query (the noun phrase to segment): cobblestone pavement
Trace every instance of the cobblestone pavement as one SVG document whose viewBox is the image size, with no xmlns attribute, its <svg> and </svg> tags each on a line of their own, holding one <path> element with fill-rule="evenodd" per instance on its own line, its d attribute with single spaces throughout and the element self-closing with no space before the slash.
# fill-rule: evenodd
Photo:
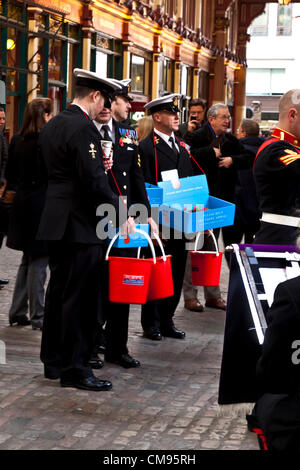
<svg viewBox="0 0 300 470">
<path fill-rule="evenodd" d="M 59 387 L 59 382 L 44 379 L 42 365 L 39 359 L 41 331 L 34 331 L 29 327 L 9 327 L 7 319 L 20 253 L 4 248 L 0 250 L 0 276 L 10 280 L 10 284 L 0 291 L 1 300 L 0 315 L 0 338 L 6 344 L 6 364 L 0 364 L 0 449 L 35 449 L 45 449 L 154 450 L 258 450 L 256 437 L 247 430 L 245 417 L 230 418 L 218 415 L 217 397 L 225 317 L 223 310 L 207 309 L 200 314 L 185 310 L 182 301 L 176 315 L 176 326 L 186 331 L 186 340 L 166 339 L 157 343 L 143 338 L 140 322 L 140 307 L 134 306 L 131 311 L 129 348 L 132 355 L 141 361 L 143 367 L 127 370 L 111 364 L 94 373 L 113 382 L 113 391 L 99 393 Z M 222 292 L 226 298 L 228 278 L 228 270 L 224 264 L 221 283 Z M 203 297 L 201 287 L 199 297 Z"/>
</svg>

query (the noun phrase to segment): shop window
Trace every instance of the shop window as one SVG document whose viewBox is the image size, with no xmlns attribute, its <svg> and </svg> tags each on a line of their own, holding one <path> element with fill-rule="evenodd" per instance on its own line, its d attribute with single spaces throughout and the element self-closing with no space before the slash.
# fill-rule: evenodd
<svg viewBox="0 0 300 470">
<path fill-rule="evenodd" d="M 74 87 L 73 78 L 73 70 L 78 66 L 77 61 L 77 52 L 78 46 L 72 43 L 68 43 L 68 65 L 67 86 L 67 98 L 70 102 L 71 101 L 73 96 L 73 85 Z"/>
<path fill-rule="evenodd" d="M 96 73 L 102 78 L 107 78 L 108 74 L 108 54 L 100 51 L 96 50 Z"/>
<path fill-rule="evenodd" d="M 94 34 L 92 48 L 91 69 L 97 73 L 103 78 L 112 77 L 119 79 L 121 79 L 122 75 L 122 60 L 121 41 L 113 39 L 114 38 L 105 37 L 99 34 Z"/>
<path fill-rule="evenodd" d="M 62 60 L 62 41 L 54 39 L 50 41 L 49 53 L 48 68 L 48 76 L 49 80 L 57 80 L 57 81 L 61 80 Z"/>
<path fill-rule="evenodd" d="M 145 59 L 142 57 L 135 55 L 131 54 L 131 77 L 132 81 L 131 84 L 131 88 L 132 92 L 143 93 L 144 93 L 144 87 L 145 65 Z"/>
<path fill-rule="evenodd" d="M 292 33 L 292 4 L 288 4 L 290 5 L 278 5 L 277 22 L 277 35 L 280 36 L 290 36 Z"/>
<path fill-rule="evenodd" d="M 64 91 L 62 87 L 56 86 L 51 86 L 53 85 L 49 86 L 48 96 L 53 102 L 54 111 L 54 115 L 58 114 L 61 110 L 62 112 L 63 93 Z"/>
<path fill-rule="evenodd" d="M 79 30 L 77 25 L 75 25 L 69 24 L 69 30 L 68 37 L 71 39 L 78 41 L 79 39 Z"/>
<path fill-rule="evenodd" d="M 253 36 L 267 36 L 268 34 L 269 13 L 269 6 L 267 3 L 265 10 L 261 15 L 254 19 L 249 29 L 249 33 Z"/>
<path fill-rule="evenodd" d="M 159 88 L 160 94 L 162 94 L 168 92 L 172 92 L 174 85 L 174 64 L 170 59 L 162 58 L 160 62 L 160 79 Z"/>
<path fill-rule="evenodd" d="M 192 74 L 193 70 L 192 67 L 186 66 L 188 65 L 183 64 L 181 67 L 181 74 L 180 89 L 180 93 L 185 96 L 191 96 L 192 94 L 192 78 L 193 80 Z"/>
<path fill-rule="evenodd" d="M 73 71 L 75 67 L 81 68 L 80 45 L 80 31 L 78 25 L 72 24 L 68 24 L 68 46 L 67 44 L 68 49 L 67 53 L 68 57 L 67 64 L 68 62 L 67 77 L 67 101 L 71 103 L 74 93 L 74 82 Z"/>
<path fill-rule="evenodd" d="M 23 9 L 22 5 L 18 4 L 15 2 L 9 1 L 7 6 L 8 18 L 15 21 L 22 22 L 23 14 Z M 0 3 L 3 4 L 3 1 Z"/>
<path fill-rule="evenodd" d="M 44 59 L 45 56 L 44 51 L 45 44 L 44 43 L 44 39 L 40 38 L 39 39 L 38 48 L 38 52 L 36 55 L 36 59 L 38 67 L 38 74 L 39 72 L 38 81 L 38 88 L 37 92 L 39 96 L 40 95 L 43 96 L 44 80 L 44 72 L 45 68 Z"/>
<path fill-rule="evenodd" d="M 199 98 L 204 100 L 204 101 L 208 102 L 209 96 L 209 73 L 203 70 L 200 70 L 199 75 L 199 86 L 198 90 L 199 90 L 198 94 Z"/>
<path fill-rule="evenodd" d="M 14 68 L 20 65 L 19 59 L 20 55 L 20 32 L 14 28 L 8 28 L 7 33 L 7 46 L 6 44 L 7 52 L 7 66 L 8 68 L 6 78 L 6 83 L 7 91 L 18 91 L 19 86 L 18 81 L 18 74 L 16 70 L 10 70 L 10 68 Z"/>
</svg>

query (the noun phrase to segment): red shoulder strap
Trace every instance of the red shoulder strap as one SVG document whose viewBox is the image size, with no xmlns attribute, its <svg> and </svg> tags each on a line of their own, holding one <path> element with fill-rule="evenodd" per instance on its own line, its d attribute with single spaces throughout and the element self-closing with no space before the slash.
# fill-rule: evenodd
<svg viewBox="0 0 300 470">
<path fill-rule="evenodd" d="M 190 157 L 198 167 L 201 171 L 204 175 L 205 173 L 196 160 L 191 154 L 189 150 L 184 146 L 185 149 Z M 181 145 L 181 141 L 176 137 L 175 136 L 176 140 L 180 143 L 178 144 Z"/>
<path fill-rule="evenodd" d="M 279 140 L 279 139 L 275 137 L 270 139 L 269 139 L 264 142 L 259 148 L 255 158 L 254 162 L 253 166 L 254 165 L 258 156 L 261 152 L 263 150 L 269 145 L 275 142 L 278 142 Z"/>
</svg>

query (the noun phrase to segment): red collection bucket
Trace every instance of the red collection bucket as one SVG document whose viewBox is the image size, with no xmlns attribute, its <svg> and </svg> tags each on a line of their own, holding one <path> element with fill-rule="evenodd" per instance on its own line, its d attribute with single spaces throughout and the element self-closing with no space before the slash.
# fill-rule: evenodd
<svg viewBox="0 0 300 470">
<path fill-rule="evenodd" d="M 162 256 L 156 258 L 156 263 L 152 265 L 152 269 L 150 279 L 148 294 L 147 300 L 156 300 L 169 297 L 174 295 L 174 291 L 172 274 L 171 259 L 171 255 L 165 255 L 164 249 L 161 241 L 159 237 L 154 232 L 154 237 L 155 237 L 159 245 L 162 252 Z"/>
<path fill-rule="evenodd" d="M 219 284 L 221 268 L 222 260 L 223 253 L 219 252 L 216 240 L 214 235 L 212 231 L 210 230 L 211 235 L 213 238 L 216 248 L 216 252 L 201 251 L 197 251 L 197 246 L 200 235 L 200 231 L 196 237 L 195 246 L 195 250 L 190 252 L 191 259 L 192 275 L 192 284 L 199 286 L 216 286 Z"/>
<path fill-rule="evenodd" d="M 147 259 L 143 259 L 123 257 L 109 257 L 109 253 L 115 241 L 120 234 L 119 231 L 112 239 L 107 249 L 106 258 L 109 262 L 109 300 L 113 302 L 131 304 L 145 304 L 147 301 L 150 279 L 153 265 L 156 263 L 156 258 L 154 248 L 151 240 L 147 233 L 136 228 L 136 232 L 142 233 L 147 238 L 151 248 L 153 256 L 153 258 Z"/>
</svg>

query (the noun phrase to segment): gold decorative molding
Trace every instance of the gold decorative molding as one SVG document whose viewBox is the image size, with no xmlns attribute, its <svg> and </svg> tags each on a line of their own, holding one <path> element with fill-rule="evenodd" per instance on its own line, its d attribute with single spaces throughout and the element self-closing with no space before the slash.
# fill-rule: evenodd
<svg viewBox="0 0 300 470">
<path fill-rule="evenodd" d="M 67 3 L 63 1 L 59 0 L 34 0 L 34 4 L 56 12 L 62 15 L 69 15 L 71 12 L 71 6 Z M 30 5 L 30 3 L 32 2 L 24 0 Z"/>
<path fill-rule="evenodd" d="M 217 16 L 215 19 L 215 30 L 218 31 L 224 31 L 229 27 L 230 23 L 229 19 L 225 17 L 223 17 Z"/>
<path fill-rule="evenodd" d="M 245 44 L 250 41 L 251 35 L 245 32 L 239 32 L 238 35 L 238 45 L 242 45 Z"/>
</svg>

